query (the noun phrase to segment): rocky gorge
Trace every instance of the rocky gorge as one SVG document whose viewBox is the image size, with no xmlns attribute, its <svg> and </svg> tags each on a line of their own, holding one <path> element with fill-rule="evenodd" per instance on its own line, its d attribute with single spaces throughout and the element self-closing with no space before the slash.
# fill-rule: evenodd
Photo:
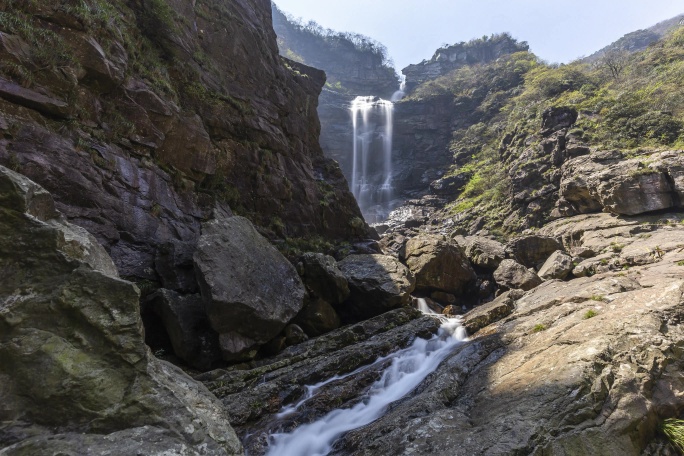
<svg viewBox="0 0 684 456">
<path fill-rule="evenodd" d="M 442 48 L 431 60 L 407 69 L 407 97 L 396 104 L 395 181 L 404 202 L 377 231 L 365 222 L 341 168 L 326 145 L 334 126 L 323 105 L 332 97 L 346 100 L 360 90 L 395 91 L 395 73 L 372 51 L 358 66 L 367 70 L 342 78 L 340 68 L 325 73 L 295 61 L 319 51 L 283 53 L 282 19 L 267 1 L 38 2 L 14 0 L 0 12 L 0 450 L 0 455 L 162 455 L 315 454 L 304 442 L 312 440 L 324 454 L 591 455 L 676 455 L 679 451 L 663 432 L 663 422 L 684 414 L 684 211 L 684 152 L 663 133 L 648 147 L 609 147 L 596 139 L 601 115 L 573 105 L 541 102 L 538 114 L 515 124 L 504 122 L 507 103 L 517 103 L 535 69 L 526 45 L 504 35 Z M 478 187 L 483 171 L 501 179 L 501 201 Z M 467 73 L 462 92 L 431 92 L 450 77 Z M 48 43 L 60 52 L 48 57 L 40 48 Z M 281 450 L 288 437 L 300 450 Z M 338 123 L 338 138 L 346 134 L 347 123 Z M 667 120 L 665 133 L 678 127 Z"/>
</svg>

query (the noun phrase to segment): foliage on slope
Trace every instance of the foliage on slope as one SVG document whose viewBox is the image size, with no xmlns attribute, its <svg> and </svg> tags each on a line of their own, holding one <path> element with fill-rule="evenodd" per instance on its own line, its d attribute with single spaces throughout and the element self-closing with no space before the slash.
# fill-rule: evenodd
<svg viewBox="0 0 684 456">
<path fill-rule="evenodd" d="M 501 142 L 505 135 L 513 132 L 523 139 L 519 144 L 528 148 L 538 142 L 543 111 L 553 107 L 572 107 L 580 113 L 572 132 L 591 147 L 627 149 L 647 148 L 658 149 L 684 149 L 684 28 L 680 28 L 642 52 L 607 56 L 592 64 L 579 61 L 566 65 L 549 65 L 527 52 L 514 53 L 487 64 L 465 66 L 418 86 L 410 98 L 427 102 L 436 97 L 452 97 L 456 100 L 477 97 L 480 103 L 474 113 L 481 121 L 465 129 L 457 127 L 452 133 L 451 150 L 454 154 L 454 163 L 449 175 L 466 174 L 470 179 L 448 208 L 451 214 L 467 219 L 465 212 L 475 215 L 486 215 L 489 228 L 498 231 L 511 211 L 510 163 L 501 157 Z"/>
</svg>

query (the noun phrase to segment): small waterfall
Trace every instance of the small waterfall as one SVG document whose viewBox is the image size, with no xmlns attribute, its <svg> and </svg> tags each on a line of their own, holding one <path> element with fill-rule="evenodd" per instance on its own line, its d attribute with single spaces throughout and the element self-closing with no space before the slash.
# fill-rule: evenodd
<svg viewBox="0 0 684 456">
<path fill-rule="evenodd" d="M 391 403 L 402 398 L 416 388 L 429 374 L 433 372 L 454 348 L 467 339 L 467 334 L 459 319 L 441 317 L 442 324 L 437 335 L 428 340 L 419 338 L 410 346 L 377 360 L 374 364 L 391 363 L 358 404 L 348 409 L 336 409 L 314 422 L 300 426 L 289 433 L 273 433 L 269 438 L 268 456 L 324 456 L 330 452 L 335 441 L 347 432 L 366 425 L 380 418 Z M 279 416 L 287 415 L 296 411 L 324 385 L 353 375 L 369 366 L 365 366 L 341 377 L 336 377 L 307 388 L 307 393 L 303 399 L 295 405 L 283 409 Z M 426 313 L 435 315 L 424 300 L 418 300 L 418 307 Z"/>
<path fill-rule="evenodd" d="M 392 165 L 393 121 L 394 103 L 375 97 L 356 97 L 350 107 L 352 119 L 353 135 L 351 189 L 366 220 L 371 223 L 379 222 L 385 219 L 389 212 L 389 204 L 393 197 L 392 174 L 393 170 Z"/>
<path fill-rule="evenodd" d="M 395 91 L 391 98 L 391 102 L 395 102 L 399 101 L 404 98 L 406 86 L 405 77 L 400 84 L 399 90 Z"/>
</svg>

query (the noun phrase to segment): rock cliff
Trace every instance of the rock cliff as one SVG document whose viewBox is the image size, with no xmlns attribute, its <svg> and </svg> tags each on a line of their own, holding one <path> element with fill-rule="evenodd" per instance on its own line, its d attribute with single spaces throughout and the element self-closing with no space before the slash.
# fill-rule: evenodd
<svg viewBox="0 0 684 456">
<path fill-rule="evenodd" d="M 279 57 L 268 0 L 191 2 L 146 0 L 135 2 L 94 0 L 86 2 L 13 2 L 2 7 L 0 50 L 0 163 L 25 174 L 49 190 L 68 219 L 92 232 L 112 256 L 121 276 L 188 293 L 197 289 L 192 270 L 192 252 L 200 234 L 200 225 L 218 202 L 251 219 L 269 238 L 346 239 L 368 236 L 367 227 L 353 221 L 361 217 L 338 166 L 322 154 L 318 141 L 317 99 L 326 77 L 322 72 Z"/>
<path fill-rule="evenodd" d="M 464 66 L 488 63 L 493 61 L 504 55 L 522 51 L 527 51 L 529 47 L 526 42 L 518 42 L 506 33 L 498 35 L 486 36 L 481 39 L 458 43 L 438 49 L 430 60 L 425 60 L 418 64 L 410 65 L 401 71 L 406 78 L 406 89 L 411 91 L 421 84 L 439 77 Z"/>
</svg>

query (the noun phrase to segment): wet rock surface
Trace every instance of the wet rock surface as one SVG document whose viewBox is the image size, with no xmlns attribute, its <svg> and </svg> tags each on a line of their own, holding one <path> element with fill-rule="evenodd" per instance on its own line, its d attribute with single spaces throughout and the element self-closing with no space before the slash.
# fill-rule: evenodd
<svg viewBox="0 0 684 456">
<path fill-rule="evenodd" d="M 0 437 L 3 455 L 53 455 L 57 450 L 69 455 L 82 452 L 85 445 L 95 451 L 132 455 L 165 452 L 228 455 L 240 454 L 242 450 L 224 411 L 214 396 L 176 367 L 154 358 L 144 343 L 136 286 L 119 278 L 111 260 L 91 235 L 69 223 L 54 208 L 54 202 L 44 189 L 20 175 L 0 166 L 0 270 L 4 271 L 0 287 L 0 400 Z"/>
<path fill-rule="evenodd" d="M 198 377 L 222 400 L 233 424 L 243 438 L 246 449 L 250 454 L 263 454 L 267 445 L 267 433 L 280 429 L 291 429 L 299 423 L 313 420 L 335 408 L 353 405 L 358 398 L 379 375 L 386 363 L 373 363 L 381 357 L 408 345 L 417 337 L 429 337 L 436 332 L 439 325 L 438 319 L 424 316 L 415 309 L 405 308 L 388 312 L 360 323 L 342 328 L 325 335 L 288 348 L 275 358 L 254 363 L 241 369 L 217 370 L 203 374 Z M 273 416 L 284 406 L 294 404 L 305 398 L 306 390 L 304 386 L 353 372 L 364 366 L 370 366 L 343 380 L 333 382 L 295 414 L 290 415 L 284 420 L 279 420 Z"/>
</svg>

